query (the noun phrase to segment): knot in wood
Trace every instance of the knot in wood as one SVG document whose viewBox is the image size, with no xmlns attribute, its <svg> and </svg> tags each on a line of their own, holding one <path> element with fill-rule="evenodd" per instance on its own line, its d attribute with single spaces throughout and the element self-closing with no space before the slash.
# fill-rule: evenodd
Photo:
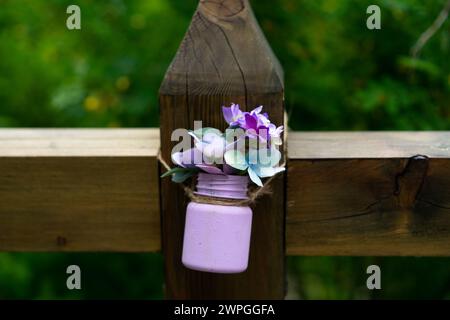
<svg viewBox="0 0 450 320">
<path fill-rule="evenodd" d="M 402 172 L 396 176 L 396 188 L 394 193 L 397 197 L 401 208 L 410 208 L 414 207 L 417 198 L 420 192 L 427 174 L 429 162 L 429 157 L 422 155 L 417 155 L 408 159 L 406 164 Z"/>
<path fill-rule="evenodd" d="M 217 18 L 228 18 L 236 15 L 244 10 L 245 4 L 244 0 L 200 0 L 200 6 L 204 9 L 206 13 Z"/>
</svg>

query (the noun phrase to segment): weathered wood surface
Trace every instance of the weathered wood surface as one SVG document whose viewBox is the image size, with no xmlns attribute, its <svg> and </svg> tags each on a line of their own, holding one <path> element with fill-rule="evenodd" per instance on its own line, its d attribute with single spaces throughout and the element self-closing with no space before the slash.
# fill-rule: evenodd
<svg viewBox="0 0 450 320">
<path fill-rule="evenodd" d="M 159 181 L 156 156 L 159 145 L 159 133 L 157 129 L 80 129 L 76 130 L 62 129 L 1 129 L 0 134 L 0 251 L 117 251 L 126 252 L 155 251 L 160 249 L 159 193 L 158 187 Z"/>
<path fill-rule="evenodd" d="M 287 212 L 286 237 L 287 253 L 293 255 L 389 255 L 450 256 L 450 132 L 388 132 L 306 133 L 297 132 L 289 135 L 289 167 L 287 189 Z"/>
<path fill-rule="evenodd" d="M 220 106 L 238 102 L 247 111 L 261 104 L 270 115 L 273 122 L 279 125 L 283 123 L 283 107 L 284 101 L 283 72 L 265 39 L 246 0 L 234 0 L 216 1 L 202 0 L 194 15 L 190 26 L 170 67 L 160 88 L 160 113 L 162 152 L 165 159 L 169 159 L 173 144 L 168 143 L 173 130 L 179 128 L 193 128 L 194 120 L 202 120 L 204 127 L 209 126 L 224 129 L 225 125 Z M 165 255 L 166 291 L 169 298 L 215 299 L 220 298 L 282 298 L 284 294 L 284 214 L 285 210 L 284 177 L 282 173 L 273 183 L 273 187 L 278 191 L 270 197 L 266 196 L 260 200 L 254 209 L 255 215 L 252 229 L 251 250 L 248 270 L 242 274 L 232 275 L 224 275 L 205 273 L 189 270 L 181 264 L 182 243 L 186 206 L 188 202 L 181 188 L 167 179 L 161 180 L 161 205 L 163 250 Z"/>
<path fill-rule="evenodd" d="M 450 255 L 450 132 L 291 132 L 288 137 L 289 155 L 286 238 L 287 254 L 296 255 Z M 158 180 L 156 155 L 159 144 L 159 133 L 157 129 L 118 130 L 104 129 L 51 129 L 1 129 L 0 134 L 0 251 L 160 251 Z M 424 154 L 427 158 L 415 157 Z"/>
<path fill-rule="evenodd" d="M 446 131 L 382 131 L 360 132 L 291 132 L 289 134 L 288 151 L 290 160 L 309 159 L 359 159 L 363 158 L 367 159 L 371 158 L 375 159 L 388 158 L 409 158 L 419 154 L 425 155 L 431 158 L 448 158 L 450 153 L 450 132 Z"/>
</svg>

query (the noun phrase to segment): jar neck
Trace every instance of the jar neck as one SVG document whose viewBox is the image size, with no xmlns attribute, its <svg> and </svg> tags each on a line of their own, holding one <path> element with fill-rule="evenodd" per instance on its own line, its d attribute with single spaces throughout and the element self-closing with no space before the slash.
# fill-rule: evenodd
<svg viewBox="0 0 450 320">
<path fill-rule="evenodd" d="M 195 193 L 201 195 L 221 198 L 241 200 L 242 199 L 248 199 L 247 193 L 248 183 L 248 176 L 224 175 L 220 175 L 203 173 L 199 173 L 197 179 L 197 189 Z"/>
</svg>

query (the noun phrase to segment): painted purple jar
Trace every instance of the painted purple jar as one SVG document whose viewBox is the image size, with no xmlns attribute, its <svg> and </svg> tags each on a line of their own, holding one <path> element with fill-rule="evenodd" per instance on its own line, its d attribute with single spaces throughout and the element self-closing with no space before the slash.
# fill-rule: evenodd
<svg viewBox="0 0 450 320">
<path fill-rule="evenodd" d="M 252 211 L 249 207 L 209 204 L 190 202 L 187 207 L 183 246 L 182 261 L 187 268 L 200 271 L 219 273 L 240 273 L 247 269 L 250 245 L 252 218 Z M 247 199 L 248 176 L 228 176 L 199 173 L 196 193 L 202 195 L 230 199 Z"/>
</svg>

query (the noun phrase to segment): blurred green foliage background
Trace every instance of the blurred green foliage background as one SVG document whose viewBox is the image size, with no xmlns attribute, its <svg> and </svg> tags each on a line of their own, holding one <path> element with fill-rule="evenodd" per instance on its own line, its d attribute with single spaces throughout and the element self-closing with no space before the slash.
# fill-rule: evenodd
<svg viewBox="0 0 450 320">
<path fill-rule="evenodd" d="M 186 30 L 197 2 L 193 0 L 77 0 L 0 0 L 0 127 L 158 127 L 158 88 L 164 74 Z M 411 58 L 410 49 L 423 31 L 429 27 L 444 5 L 444 0 L 423 1 L 419 0 L 352 1 L 336 0 L 281 0 L 274 1 L 251 1 L 256 15 L 271 45 L 284 67 L 286 79 L 286 107 L 290 116 L 289 125 L 295 130 L 450 130 L 450 22 L 446 22 L 424 47 L 418 59 Z M 161 298 L 163 294 L 163 270 L 161 254 L 74 254 L 0 253 L 0 298 Z M 450 298 L 450 260 L 446 258 L 421 258 L 294 257 L 288 258 L 290 297 L 311 299 L 378 298 Z M 367 266 L 373 263 L 380 265 L 382 272 L 382 291 L 368 291 L 365 286 Z M 79 264 L 82 271 L 82 291 L 66 290 L 66 267 L 71 264 Z M 82 9 L 82 31 L 66 30 L 66 7 L 77 3 Z M 378 4 L 382 11 L 382 29 L 373 31 L 366 29 L 366 8 L 371 4 Z"/>
</svg>

